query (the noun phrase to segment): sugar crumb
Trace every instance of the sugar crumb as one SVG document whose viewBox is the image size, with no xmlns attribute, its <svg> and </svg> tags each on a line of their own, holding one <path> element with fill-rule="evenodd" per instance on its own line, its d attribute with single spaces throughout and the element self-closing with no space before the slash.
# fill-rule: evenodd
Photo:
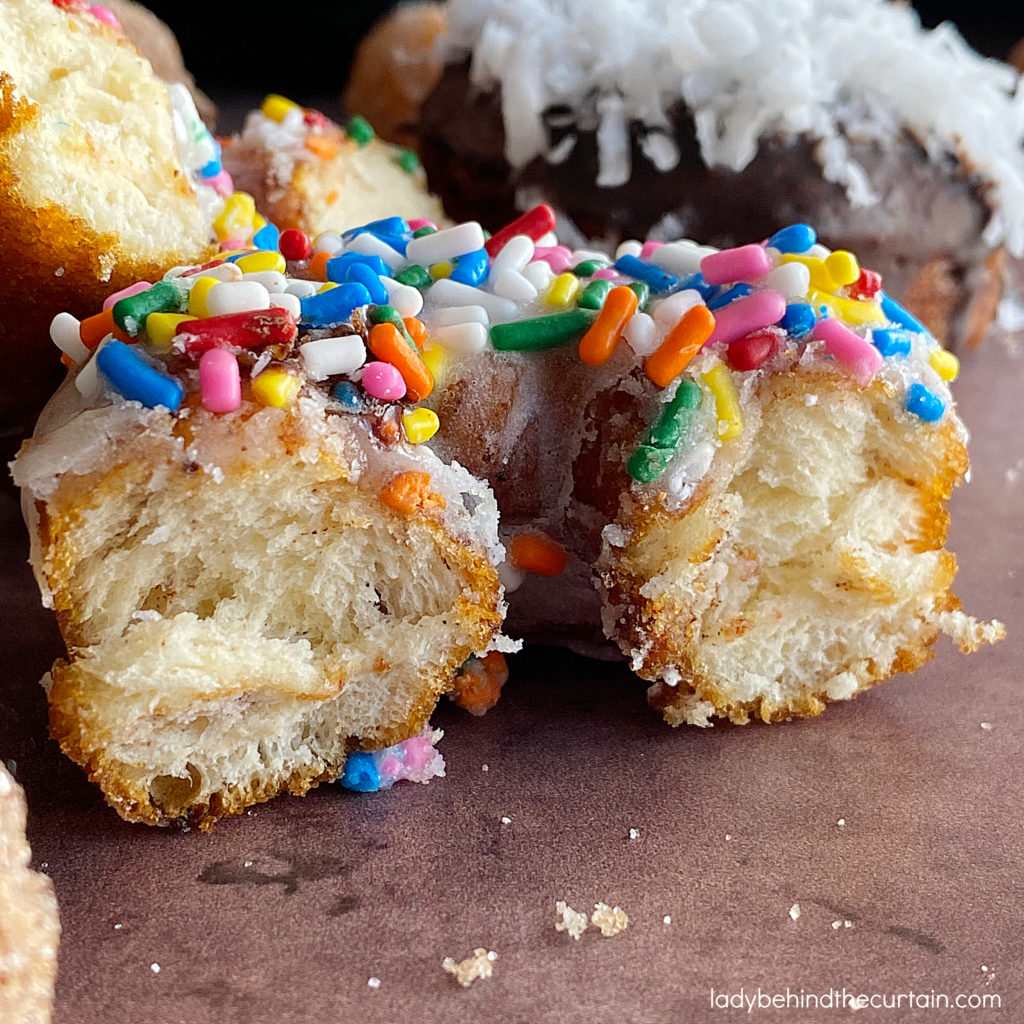
<svg viewBox="0 0 1024 1024">
<path fill-rule="evenodd" d="M 980 727 L 984 730 L 991 731 L 994 727 L 993 723 L 984 721 L 980 723 Z"/>
<path fill-rule="evenodd" d="M 834 920 L 831 924 L 832 930 L 837 930 L 842 927 L 842 921 L 838 920 Z"/>
<path fill-rule="evenodd" d="M 635 828 L 629 828 L 629 839 L 634 840 L 638 839 L 640 835 L 640 830 Z"/>
<path fill-rule="evenodd" d="M 672 919 L 670 915 L 665 915 L 663 918 L 663 924 L 667 926 L 672 924 Z"/>
<path fill-rule="evenodd" d="M 502 825 L 509 825 L 512 823 L 512 819 L 507 816 L 502 816 L 500 820 Z"/>
<path fill-rule="evenodd" d="M 370 989 L 376 990 L 381 987 L 381 980 L 374 976 L 368 979 L 367 984 Z"/>
<path fill-rule="evenodd" d="M 845 818 L 839 818 L 836 823 L 838 827 L 844 827 L 846 823 Z"/>
<path fill-rule="evenodd" d="M 799 919 L 801 915 L 801 911 L 800 904 L 797 902 L 792 905 L 789 910 L 789 915 L 794 922 Z"/>
<path fill-rule="evenodd" d="M 591 916 L 591 923 L 600 929 L 602 936 L 607 937 L 614 936 L 628 927 L 628 916 L 619 906 L 611 907 L 604 903 L 597 903 Z"/>
<path fill-rule="evenodd" d="M 488 772 L 489 770 L 489 765 L 485 762 L 482 766 L 481 770 L 484 772 Z"/>
<path fill-rule="evenodd" d="M 479 979 L 489 979 L 493 973 L 493 964 L 497 957 L 497 953 L 478 946 L 474 951 L 473 955 L 457 963 L 452 957 L 446 957 L 442 962 L 442 967 L 445 972 L 452 974 L 456 981 L 463 987 L 468 987 Z"/>
<path fill-rule="evenodd" d="M 558 900 L 555 907 L 558 918 L 555 924 L 556 931 L 567 932 L 577 941 L 588 926 L 588 918 L 586 914 L 575 910 L 564 901 Z"/>
<path fill-rule="evenodd" d="M 161 970 L 159 963 L 155 962 L 150 964 L 150 970 L 155 974 L 159 974 Z"/>
</svg>

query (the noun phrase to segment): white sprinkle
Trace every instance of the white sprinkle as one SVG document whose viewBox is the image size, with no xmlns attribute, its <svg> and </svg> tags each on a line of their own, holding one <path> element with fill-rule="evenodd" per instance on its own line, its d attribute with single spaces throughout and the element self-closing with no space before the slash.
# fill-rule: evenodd
<svg viewBox="0 0 1024 1024">
<path fill-rule="evenodd" d="M 522 273 L 510 268 L 502 271 L 493 286 L 494 293 L 503 297 L 524 304 L 532 301 L 538 296 L 538 290 L 532 282 Z"/>
<path fill-rule="evenodd" d="M 261 284 L 270 293 L 283 292 L 287 286 L 287 280 L 284 274 L 279 271 L 267 270 L 265 271 L 243 272 L 243 281 L 251 281 Z"/>
<path fill-rule="evenodd" d="M 519 272 L 523 270 L 533 257 L 535 249 L 534 241 L 528 236 L 524 235 L 516 235 L 511 238 L 491 261 L 488 279 L 488 283 L 493 287 L 504 271 L 511 270 Z"/>
<path fill-rule="evenodd" d="M 667 926 L 672 924 L 672 919 L 670 915 L 665 915 L 663 918 L 663 924 Z"/>
<path fill-rule="evenodd" d="M 487 311 L 479 303 L 459 306 L 448 306 L 430 312 L 428 316 L 424 318 L 428 327 L 434 328 L 469 323 L 476 323 L 488 325 L 490 321 Z"/>
<path fill-rule="evenodd" d="M 326 231 L 319 234 L 314 240 L 313 249 L 314 254 L 321 252 L 327 252 L 333 256 L 341 252 L 344 246 L 341 236 L 337 233 L 332 231 Z"/>
<path fill-rule="evenodd" d="M 629 836 L 630 840 L 635 840 L 639 838 L 640 832 L 637 828 L 629 828 Z"/>
<path fill-rule="evenodd" d="M 314 380 L 323 380 L 330 376 L 350 373 L 362 366 L 366 359 L 366 349 L 360 336 L 355 334 L 334 338 L 324 338 L 308 342 L 299 347 L 299 353 L 308 376 Z"/>
<path fill-rule="evenodd" d="M 657 348 L 661 340 L 661 335 L 657 325 L 651 316 L 643 312 L 637 312 L 630 318 L 623 332 L 625 339 L 635 354 L 642 357 L 649 355 Z"/>
<path fill-rule="evenodd" d="M 475 322 L 464 322 L 433 328 L 430 333 L 430 342 L 451 351 L 471 354 L 482 352 L 487 346 L 489 334 L 488 329 L 483 323 Z"/>
<path fill-rule="evenodd" d="M 271 306 L 286 309 L 298 321 L 301 316 L 301 303 L 299 297 L 292 293 L 286 292 L 271 292 L 269 295 Z"/>
<path fill-rule="evenodd" d="M 489 771 L 489 765 L 485 763 L 485 764 L 482 765 L 482 771 L 485 772 Z"/>
<path fill-rule="evenodd" d="M 374 990 L 380 989 L 381 985 L 381 980 L 376 977 L 370 977 L 367 982 L 368 987 Z"/>
<path fill-rule="evenodd" d="M 511 319 L 517 315 L 518 308 L 515 302 L 448 278 L 440 278 L 429 288 L 426 297 L 427 307 L 433 309 L 445 306 L 479 305 L 484 307 L 492 321 Z"/>
<path fill-rule="evenodd" d="M 994 727 L 993 723 L 989 722 L 984 722 L 984 721 L 980 723 L 980 727 L 984 730 L 991 731 Z"/>
<path fill-rule="evenodd" d="M 839 818 L 836 823 L 838 827 L 844 827 L 846 823 L 844 818 Z"/>
<path fill-rule="evenodd" d="M 159 974 L 161 969 L 159 963 L 154 962 L 150 966 L 151 971 L 155 974 Z"/>
<path fill-rule="evenodd" d="M 980 968 L 983 973 L 987 973 L 988 969 L 986 965 L 981 965 L 981 968 Z"/>
<path fill-rule="evenodd" d="M 725 839 L 726 841 L 730 841 L 732 839 L 732 835 L 727 833 L 726 835 L 725 833 Z"/>
<path fill-rule="evenodd" d="M 211 287 L 206 296 L 206 306 L 210 316 L 216 316 L 240 312 L 266 310 L 270 305 L 269 291 L 263 285 L 255 281 L 244 281 L 221 282 Z"/>
<path fill-rule="evenodd" d="M 628 239 L 620 243 L 616 249 L 614 255 L 616 260 L 625 255 L 629 255 L 639 257 L 642 250 L 642 243 L 634 239 Z"/>
<path fill-rule="evenodd" d="M 406 254 L 408 261 L 426 266 L 473 252 L 483 248 L 485 239 L 480 224 L 475 221 L 468 221 L 446 229 L 412 239 L 407 245 Z"/>
<path fill-rule="evenodd" d="M 364 232 L 347 242 L 345 248 L 345 252 L 355 252 L 365 255 L 379 256 L 390 269 L 395 270 L 406 264 L 406 259 L 402 254 L 386 243 L 369 232 Z"/>
<path fill-rule="evenodd" d="M 402 317 L 411 317 L 418 316 L 423 307 L 423 295 L 417 288 L 403 284 L 385 275 L 379 278 L 387 291 L 389 304 L 396 308 Z"/>
<path fill-rule="evenodd" d="M 792 905 L 789 910 L 789 915 L 793 921 L 799 920 L 801 913 L 800 904 L 797 902 Z"/>
<path fill-rule="evenodd" d="M 546 289 L 554 278 L 554 272 L 550 265 L 544 260 L 535 260 L 527 265 L 522 272 L 522 276 L 540 292 Z"/>
<path fill-rule="evenodd" d="M 287 294 L 293 295 L 300 299 L 310 297 L 317 294 L 317 283 L 301 279 L 290 279 L 285 290 Z"/>
<path fill-rule="evenodd" d="M 511 825 L 512 819 L 507 816 L 503 816 L 500 820 L 503 825 Z"/>
</svg>

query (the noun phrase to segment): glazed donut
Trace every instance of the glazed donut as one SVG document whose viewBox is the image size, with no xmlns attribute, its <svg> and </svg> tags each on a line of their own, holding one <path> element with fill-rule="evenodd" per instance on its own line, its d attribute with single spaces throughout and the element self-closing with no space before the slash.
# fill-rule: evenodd
<svg viewBox="0 0 1024 1024">
<path fill-rule="evenodd" d="M 62 368 L 46 333 L 54 314 L 66 308 L 81 317 L 98 310 L 105 296 L 137 280 L 157 280 L 169 265 L 201 259 L 212 247 L 211 220 L 222 201 L 216 190 L 222 179 L 202 176 L 216 158 L 215 146 L 183 85 L 167 86 L 100 7 L 59 6 L 40 0 L 11 0 L 0 7 L 0 244 L 9 256 L 0 291 L 0 456 L 12 456 L 34 417 L 61 378 Z"/>
<path fill-rule="evenodd" d="M 302 107 L 280 95 L 269 95 L 260 108 L 247 114 L 242 132 L 225 141 L 223 160 L 236 188 L 252 196 L 259 211 L 281 229 L 294 228 L 313 236 L 328 230 L 341 231 L 383 216 L 426 217 L 439 222 L 444 219 L 439 201 L 427 191 L 424 173 L 415 152 L 378 140 L 370 123 L 363 116 L 353 116 L 344 129 L 316 110 Z"/>
<path fill-rule="evenodd" d="M 516 636 L 624 653 L 671 724 L 808 715 L 929 658 L 939 632 L 971 650 L 1004 631 L 963 614 L 950 590 L 956 562 L 944 548 L 947 497 L 966 472 L 965 434 L 948 391 L 958 363 L 850 252 L 823 248 L 808 225 L 789 225 L 761 243 L 721 251 L 689 241 L 625 243 L 614 256 L 558 245 L 552 209 L 541 205 L 488 238 L 476 221 L 445 228 L 391 216 L 333 236 L 330 248 L 298 261 L 273 250 L 236 252 L 205 268 L 174 268 L 160 283 L 116 302 L 112 316 L 125 341 L 108 336 L 94 352 L 74 350 L 78 367 L 15 462 L 15 477 L 35 515 L 33 562 L 69 649 L 52 670 L 51 726 L 66 752 L 88 768 L 118 812 L 136 821 L 209 823 L 254 801 L 340 775 L 350 750 L 371 751 L 415 736 L 468 657 L 511 648 L 500 629 Z M 56 339 L 77 326 L 66 318 L 53 325 Z"/>
<path fill-rule="evenodd" d="M 1017 115 L 1015 70 L 972 52 L 948 24 L 925 32 L 911 6 L 879 0 L 787 2 L 767 8 L 751 0 L 714 4 L 637 0 L 611 8 L 596 2 L 568 4 L 538 0 L 513 5 L 485 0 L 449 0 L 444 71 L 421 106 L 415 130 L 430 185 L 455 219 L 474 217 L 494 228 L 540 200 L 551 203 L 562 215 L 561 233 L 578 241 L 596 238 L 613 247 L 624 238 L 671 238 L 683 234 L 725 246 L 768 235 L 782 222 L 810 221 L 829 244 L 847 244 L 884 275 L 891 295 L 914 310 L 940 340 L 953 347 L 976 345 L 994 315 L 1002 287 L 1005 253 L 1024 254 L 1024 130 Z"/>
<path fill-rule="evenodd" d="M 24 791 L 0 763 L 0 907 L 4 908 L 0 920 L 0 1019 L 11 1024 L 46 1024 L 52 1017 L 60 928 L 58 908 L 51 880 L 30 868 L 31 851 L 26 838 L 26 805 Z"/>
</svg>

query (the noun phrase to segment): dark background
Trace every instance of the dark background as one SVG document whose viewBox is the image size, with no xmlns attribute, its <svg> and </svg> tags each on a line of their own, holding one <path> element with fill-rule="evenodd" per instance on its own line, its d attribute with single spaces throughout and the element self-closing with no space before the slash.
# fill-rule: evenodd
<svg viewBox="0 0 1024 1024">
<path fill-rule="evenodd" d="M 357 44 L 376 20 L 396 4 L 379 0 L 344 0 L 329 4 L 315 2 L 278 7 L 273 18 L 257 17 L 237 4 L 208 4 L 198 14 L 194 6 L 168 0 L 154 0 L 147 5 L 175 30 L 187 65 L 200 86 L 216 100 L 251 93 L 280 92 L 301 103 L 320 106 L 329 114 L 328 103 L 337 103 Z M 947 19 L 955 23 L 967 41 L 983 55 L 1004 59 L 1013 43 L 1024 36 L 1024 5 L 981 0 L 972 4 L 921 0 L 913 5 L 929 28 Z"/>
</svg>

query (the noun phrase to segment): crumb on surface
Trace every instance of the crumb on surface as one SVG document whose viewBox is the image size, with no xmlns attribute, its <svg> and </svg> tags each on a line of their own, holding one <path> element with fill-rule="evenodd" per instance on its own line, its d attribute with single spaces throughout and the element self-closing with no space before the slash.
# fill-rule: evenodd
<svg viewBox="0 0 1024 1024">
<path fill-rule="evenodd" d="M 629 828 L 629 839 L 634 840 L 638 839 L 640 835 L 640 830 L 636 828 Z"/>
<path fill-rule="evenodd" d="M 381 987 L 381 981 L 377 976 L 373 976 L 368 979 L 367 984 L 369 988 L 376 990 Z"/>
<path fill-rule="evenodd" d="M 567 932 L 577 941 L 588 926 L 588 917 L 585 913 L 577 912 L 564 901 L 558 900 L 555 907 L 558 918 L 555 924 L 556 931 Z"/>
<path fill-rule="evenodd" d="M 443 970 L 453 975 L 456 981 L 463 987 L 468 987 L 478 979 L 486 979 L 491 977 L 493 973 L 493 964 L 497 957 L 497 953 L 478 946 L 474 951 L 472 955 L 464 960 L 457 962 L 451 957 L 446 957 L 442 962 Z"/>
<path fill-rule="evenodd" d="M 591 923 L 600 929 L 602 936 L 607 937 L 614 936 L 628 927 L 629 920 L 627 914 L 618 906 L 610 907 L 602 902 L 597 903 L 591 916 Z"/>
<path fill-rule="evenodd" d="M 789 915 L 793 921 L 798 920 L 801 914 L 800 904 L 796 902 L 789 908 Z"/>
</svg>

